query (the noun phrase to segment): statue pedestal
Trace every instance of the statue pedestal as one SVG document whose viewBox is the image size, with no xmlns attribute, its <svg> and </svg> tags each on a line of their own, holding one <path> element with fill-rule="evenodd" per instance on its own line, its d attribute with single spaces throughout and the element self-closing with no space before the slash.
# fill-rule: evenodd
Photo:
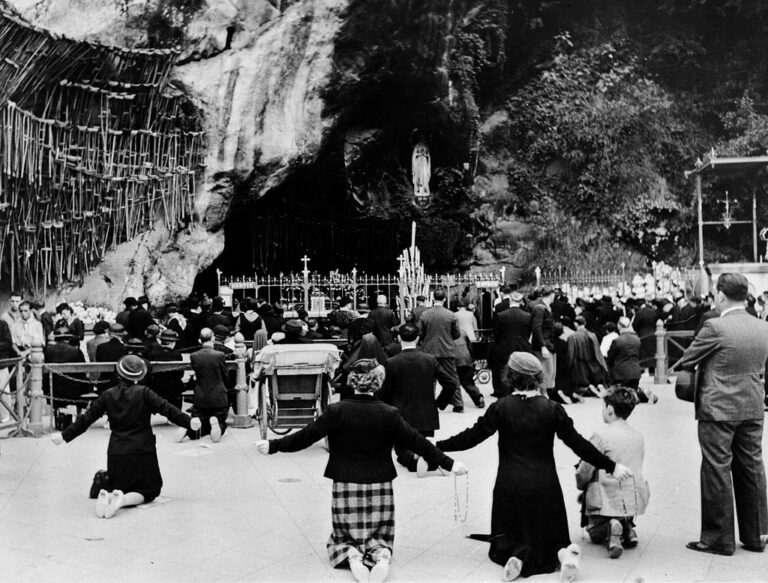
<svg viewBox="0 0 768 583">
<path fill-rule="evenodd" d="M 768 291 L 768 263 L 716 263 L 707 265 L 712 275 L 712 281 L 711 290 L 716 292 L 716 286 L 717 280 L 722 273 L 739 273 L 745 276 L 750 284 L 750 293 L 756 297 L 762 294 L 763 291 Z"/>
</svg>

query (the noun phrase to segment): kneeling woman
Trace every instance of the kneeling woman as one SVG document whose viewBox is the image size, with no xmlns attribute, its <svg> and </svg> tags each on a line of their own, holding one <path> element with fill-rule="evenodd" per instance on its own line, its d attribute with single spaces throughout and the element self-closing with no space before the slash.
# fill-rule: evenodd
<svg viewBox="0 0 768 583">
<path fill-rule="evenodd" d="M 492 404 L 474 426 L 449 439 L 437 442 L 437 447 L 444 451 L 466 450 L 480 443 L 498 431 L 499 463 L 493 498 L 490 538 L 491 547 L 489 553 L 491 560 L 505 567 L 504 579 L 508 581 L 516 578 L 555 571 L 561 562 L 563 580 L 572 580 L 577 573 L 579 546 L 570 544 L 566 510 L 553 456 L 553 444 L 555 434 L 580 458 L 620 479 L 632 475 L 627 468 L 610 460 L 575 430 L 572 420 L 560 405 L 540 394 L 542 370 L 539 360 L 530 353 L 513 352 L 501 374 L 505 397 Z"/>
<path fill-rule="evenodd" d="M 317 419 L 296 433 L 280 439 L 256 442 L 260 453 L 294 452 L 305 448 L 327 435 L 330 455 L 324 476 L 333 479 L 332 518 L 333 530 L 326 547 L 333 567 L 349 566 L 357 581 L 383 581 L 388 574 L 394 539 L 394 505 L 392 481 L 397 475 L 392 459 L 392 445 L 421 454 L 430 465 L 439 466 L 456 474 L 467 473 L 464 464 L 444 455 L 404 420 L 397 409 L 374 398 L 373 393 L 380 388 L 384 378 L 384 369 L 374 358 L 354 362 L 349 370 L 348 386 L 355 389 L 354 396 L 329 406 Z"/>
<path fill-rule="evenodd" d="M 107 454 L 107 470 L 112 491 L 100 490 L 96 505 L 96 513 L 98 517 L 111 518 L 119 508 L 151 502 L 159 495 L 163 484 L 158 463 L 154 435 L 151 428 L 150 418 L 152 413 L 162 414 L 178 426 L 196 430 L 200 428 L 200 419 L 190 417 L 146 387 L 140 384 L 147 374 L 147 365 L 143 359 L 134 355 L 125 355 L 116 363 L 116 372 L 120 380 L 119 384 L 103 392 L 75 422 L 62 432 L 52 435 L 51 439 L 57 446 L 64 441 L 68 442 L 85 432 L 87 428 L 106 413 L 111 431 Z"/>
</svg>

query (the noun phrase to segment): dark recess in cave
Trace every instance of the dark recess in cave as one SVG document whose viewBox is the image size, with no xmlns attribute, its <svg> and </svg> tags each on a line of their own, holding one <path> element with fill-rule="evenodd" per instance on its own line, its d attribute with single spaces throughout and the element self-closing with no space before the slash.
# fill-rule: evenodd
<svg viewBox="0 0 768 583">
<path fill-rule="evenodd" d="M 259 200 L 249 199 L 244 193 L 250 185 L 242 184 L 229 212 L 225 227 L 225 248 L 220 257 L 196 278 L 195 291 L 216 292 L 216 269 L 229 276 L 271 275 L 301 271 L 303 265 L 301 259 L 305 254 L 311 259 L 309 266 L 312 271 L 324 273 L 337 269 L 345 273 L 355 267 L 362 272 L 387 274 L 396 272 L 398 256 L 406 242 L 409 223 L 405 221 L 367 216 L 348 199 L 344 179 L 342 156 L 340 146 L 331 148 L 311 166 L 297 168 L 285 183 Z"/>
</svg>

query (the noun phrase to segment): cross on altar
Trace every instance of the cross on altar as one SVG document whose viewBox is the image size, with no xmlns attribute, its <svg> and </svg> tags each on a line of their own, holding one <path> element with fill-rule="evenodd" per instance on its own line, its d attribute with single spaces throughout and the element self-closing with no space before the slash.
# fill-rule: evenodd
<svg viewBox="0 0 768 583">
<path fill-rule="evenodd" d="M 303 270 L 305 274 L 309 272 L 307 263 L 311 260 L 306 254 L 300 259 L 303 261 L 304 265 L 304 270 Z"/>
</svg>

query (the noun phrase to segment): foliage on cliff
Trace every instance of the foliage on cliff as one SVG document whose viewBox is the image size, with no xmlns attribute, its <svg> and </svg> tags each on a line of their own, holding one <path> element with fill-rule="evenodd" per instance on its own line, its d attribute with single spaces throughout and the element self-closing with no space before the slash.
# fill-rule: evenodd
<svg viewBox="0 0 768 583">
<path fill-rule="evenodd" d="M 463 69 L 471 76 L 475 103 L 480 103 L 481 148 L 475 184 L 465 194 L 476 206 L 472 227 L 481 249 L 490 250 L 497 260 L 548 265 L 577 263 L 592 267 L 636 261 L 638 256 L 687 263 L 695 251 L 695 220 L 691 184 L 684 179 L 683 170 L 692 168 L 698 156 L 713 147 L 721 154 L 753 155 L 765 153 L 768 143 L 768 58 L 768 6 L 755 0 L 658 0 L 639 3 L 628 0 L 595 0 L 584 2 L 474 2 L 462 20 L 453 57 L 453 76 L 460 79 Z M 740 259 L 752 254 L 749 233 L 717 228 L 709 230 L 711 259 Z M 704 211 L 718 217 L 724 188 L 739 191 L 739 183 L 724 181 L 709 183 Z M 768 219 L 767 208 L 759 210 L 758 222 Z M 741 214 L 750 206 L 743 200 Z"/>
</svg>

